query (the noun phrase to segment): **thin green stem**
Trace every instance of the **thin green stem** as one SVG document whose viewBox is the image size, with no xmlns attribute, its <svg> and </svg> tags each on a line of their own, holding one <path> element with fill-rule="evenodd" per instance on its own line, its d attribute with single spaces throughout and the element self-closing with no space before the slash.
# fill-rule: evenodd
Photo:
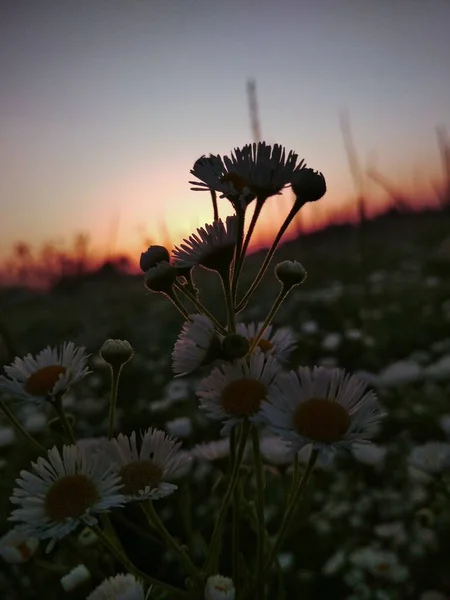
<svg viewBox="0 0 450 600">
<path fill-rule="evenodd" d="M 227 328 L 228 332 L 236 332 L 235 318 L 234 303 L 232 294 L 231 283 L 229 273 L 219 273 L 221 280 L 225 298 L 227 315 Z"/>
<path fill-rule="evenodd" d="M 47 450 L 31 435 L 28 432 L 18 420 L 3 401 L 4 400 L 0 400 L 0 408 L 4 413 L 14 427 L 40 452 L 45 453 Z"/>
<path fill-rule="evenodd" d="M 108 436 L 110 440 L 114 437 L 115 421 L 115 412 L 117 401 L 119 380 L 123 365 L 118 366 L 120 367 L 111 367 L 111 385 L 110 396 L 109 419 L 109 425 Z"/>
<path fill-rule="evenodd" d="M 242 252 L 242 247 L 244 239 L 245 221 L 246 209 L 240 209 L 235 211 L 238 218 L 238 226 L 236 247 L 233 267 L 232 280 L 232 289 L 233 299 L 235 300 L 237 292 L 239 272 L 237 271 L 238 265 L 240 263 Z"/>
<path fill-rule="evenodd" d="M 200 301 L 186 288 L 177 284 L 176 283 L 175 288 L 186 296 L 186 297 L 196 308 L 200 313 L 202 313 L 209 318 L 219 333 L 223 335 L 227 334 L 226 328 L 221 325 L 214 316 L 204 304 Z"/>
<path fill-rule="evenodd" d="M 200 589 L 203 587 L 204 583 L 199 571 L 185 551 L 176 541 L 168 531 L 155 510 L 151 501 L 141 504 L 141 507 L 149 522 L 149 523 L 153 525 L 168 548 L 172 550 L 181 560 L 186 571 L 190 574 L 200 587 Z"/>
<path fill-rule="evenodd" d="M 137 578 L 141 579 L 150 584 L 158 587 L 165 591 L 169 592 L 174 595 L 173 598 L 189 598 L 190 594 L 188 592 L 161 581 L 145 573 L 136 567 L 129 558 L 116 547 L 102 531 L 99 527 L 92 527 L 104 545 L 110 552 L 130 573 L 134 574 Z"/>
<path fill-rule="evenodd" d="M 221 533 L 230 501 L 233 495 L 234 490 L 239 478 L 239 471 L 246 444 L 249 431 L 249 425 L 248 421 L 243 421 L 241 428 L 239 443 L 233 468 L 226 492 L 223 498 L 219 514 L 216 520 L 209 547 L 207 559 L 202 570 L 208 574 L 216 572 L 220 550 Z"/>
<path fill-rule="evenodd" d="M 283 285 L 274 303 L 261 327 L 254 339 L 253 339 L 249 349 L 249 354 L 251 354 L 257 346 L 267 328 L 271 323 L 273 319 L 280 307 L 282 303 L 288 294 L 291 288 L 287 288 Z"/>
<path fill-rule="evenodd" d="M 256 598 L 259 600 L 264 600 L 265 595 L 264 558 L 265 533 L 264 504 L 264 478 L 263 467 L 260 450 L 259 439 L 259 434 L 256 427 L 252 427 L 251 435 L 252 437 L 253 452 L 255 467 L 256 489 L 257 494 L 256 497 L 257 523 L 258 530 L 257 543 L 257 566 L 256 570 L 257 594 Z"/>
<path fill-rule="evenodd" d="M 256 204 L 244 242 L 235 268 L 233 283 L 234 292 L 236 292 L 239 278 L 244 263 L 245 257 L 250 241 L 255 229 L 257 221 L 259 217 L 266 198 L 257 198 Z"/>
<path fill-rule="evenodd" d="M 185 307 L 176 295 L 174 290 L 173 289 L 170 293 L 166 294 L 169 299 L 171 300 L 174 305 L 184 318 L 185 320 L 189 320 L 189 315 Z"/>
<path fill-rule="evenodd" d="M 62 397 L 58 395 L 52 403 L 52 405 L 57 415 L 63 430 L 66 440 L 71 444 L 75 444 L 76 442 L 72 427 L 68 419 L 65 411 L 62 404 Z"/>
<path fill-rule="evenodd" d="M 210 189 L 211 198 L 213 206 L 213 209 L 214 221 L 217 221 L 219 218 L 216 190 Z"/>
<path fill-rule="evenodd" d="M 238 304 L 237 311 L 242 310 L 258 286 L 265 274 L 270 263 L 281 240 L 292 220 L 298 212 L 299 208 L 297 204 L 294 205 L 281 226 L 279 231 L 276 236 L 255 278 L 250 287 Z"/>
<path fill-rule="evenodd" d="M 128 529 L 141 537 L 150 541 L 157 546 L 165 547 L 163 542 L 156 536 L 149 532 L 144 530 L 139 526 L 119 512 L 114 514 L 114 518 L 121 522 Z M 154 531 L 154 528 L 151 529 Z"/>
</svg>

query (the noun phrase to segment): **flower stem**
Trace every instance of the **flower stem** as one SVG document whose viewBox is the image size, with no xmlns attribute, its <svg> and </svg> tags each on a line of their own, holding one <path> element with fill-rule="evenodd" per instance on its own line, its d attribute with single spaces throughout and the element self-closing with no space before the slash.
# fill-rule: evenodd
<svg viewBox="0 0 450 600">
<path fill-rule="evenodd" d="M 228 332 L 235 332 L 236 328 L 235 322 L 235 318 L 234 303 L 232 294 L 231 283 L 229 273 L 221 272 L 218 274 L 220 275 L 225 298 L 227 314 L 227 328 Z"/>
<path fill-rule="evenodd" d="M 216 190 L 210 189 L 211 198 L 213 207 L 214 221 L 217 221 L 219 218 Z"/>
<path fill-rule="evenodd" d="M 230 501 L 239 478 L 239 471 L 246 444 L 249 431 L 249 422 L 245 420 L 242 424 L 241 429 L 239 443 L 231 475 L 226 492 L 223 498 L 219 514 L 216 520 L 209 547 L 208 555 L 202 570 L 209 574 L 217 571 L 217 565 L 220 552 L 221 533 Z"/>
<path fill-rule="evenodd" d="M 264 559 L 265 531 L 264 506 L 264 475 L 259 443 L 259 434 L 256 427 L 252 427 L 251 433 L 252 437 L 253 453 L 255 465 L 256 489 L 257 495 L 256 499 L 257 519 L 258 532 L 257 541 L 257 558 L 256 579 L 257 593 L 256 598 L 259 600 L 264 600 L 265 595 L 264 574 L 265 570 Z"/>
<path fill-rule="evenodd" d="M 148 583 L 156 586 L 172 594 L 174 598 L 189 598 L 190 596 L 187 592 L 179 588 L 177 588 L 150 576 L 138 569 L 127 556 L 120 551 L 109 539 L 102 531 L 99 527 L 92 527 L 104 545 L 117 560 L 122 563 L 127 570 L 138 578 L 143 580 Z"/>
<path fill-rule="evenodd" d="M 257 346 L 267 328 L 271 323 L 273 319 L 280 307 L 282 303 L 288 294 L 291 288 L 287 288 L 283 285 L 274 303 L 261 327 L 251 344 L 249 350 L 249 354 L 251 354 Z"/>
<path fill-rule="evenodd" d="M 175 284 L 175 288 L 186 296 L 187 299 L 195 306 L 198 311 L 208 317 L 214 325 L 219 333 L 223 335 L 227 334 L 226 328 L 221 325 L 214 316 L 201 301 L 198 300 L 189 290 L 184 287 Z"/>
<path fill-rule="evenodd" d="M 118 392 L 118 387 L 120 376 L 122 369 L 123 364 L 117 368 L 111 367 L 111 385 L 110 396 L 109 419 L 109 426 L 108 435 L 109 439 L 112 439 L 114 435 L 115 421 L 115 412 L 117 400 Z"/>
<path fill-rule="evenodd" d="M 193 578 L 202 590 L 204 584 L 201 576 L 197 568 L 191 560 L 183 548 L 179 545 L 166 528 L 154 508 L 153 503 L 150 501 L 140 505 L 150 524 L 153 525 L 168 548 L 172 550 L 181 560 L 186 570 Z"/>
<path fill-rule="evenodd" d="M 246 209 L 236 209 L 236 214 L 238 218 L 238 226 L 236 247 L 233 267 L 232 282 L 232 289 L 233 299 L 235 300 L 237 292 L 238 280 L 240 272 L 237 271 L 238 264 L 240 264 L 242 253 L 242 249 L 244 234 Z"/>
<path fill-rule="evenodd" d="M 56 412 L 62 427 L 65 436 L 67 441 L 71 444 L 75 444 L 76 442 L 72 427 L 68 419 L 65 411 L 62 405 L 62 396 L 57 396 L 52 403 L 52 405 Z"/>
<path fill-rule="evenodd" d="M 173 289 L 170 293 L 166 294 L 169 299 L 171 300 L 174 305 L 184 318 L 186 320 L 190 320 L 189 315 L 185 307 L 176 295 Z"/>
<path fill-rule="evenodd" d="M 28 432 L 6 405 L 1 399 L 0 402 L 0 408 L 4 413 L 14 427 L 40 452 L 45 453 L 46 449 L 31 435 Z"/>
<path fill-rule="evenodd" d="M 294 205 L 281 226 L 279 231 L 276 236 L 255 278 L 250 287 L 243 297 L 239 302 L 237 306 L 237 312 L 243 309 L 258 286 L 264 275 L 283 236 L 292 220 L 297 213 L 299 209 L 298 205 L 294 204 Z"/>
<path fill-rule="evenodd" d="M 265 201 L 265 198 L 257 198 L 256 204 L 252 218 L 250 222 L 249 228 L 245 237 L 243 244 L 235 269 L 233 282 L 234 294 L 235 295 L 237 288 L 238 281 L 243 265 L 245 258 L 246 253 L 258 219 Z"/>
</svg>

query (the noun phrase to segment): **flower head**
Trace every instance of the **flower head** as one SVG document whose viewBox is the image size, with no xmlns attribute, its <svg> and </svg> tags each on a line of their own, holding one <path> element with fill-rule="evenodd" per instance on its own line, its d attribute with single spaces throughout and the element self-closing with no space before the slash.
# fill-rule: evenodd
<svg viewBox="0 0 450 600">
<path fill-rule="evenodd" d="M 205 411 L 211 419 L 223 421 L 222 435 L 227 434 L 241 419 L 246 418 L 255 423 L 259 422 L 261 416 L 260 411 L 262 403 L 269 393 L 271 387 L 281 368 L 278 362 L 273 358 L 262 353 L 252 354 L 249 360 L 243 359 L 221 365 L 215 368 L 208 377 L 201 381 L 197 390 L 197 394 L 200 398 L 200 408 Z"/>
<path fill-rule="evenodd" d="M 217 574 L 212 576 L 208 577 L 205 587 L 205 594 L 204 596 L 205 600 L 235 600 L 235 588 L 232 579 Z"/>
<path fill-rule="evenodd" d="M 409 464 L 414 468 L 430 475 L 434 475 L 450 470 L 450 444 L 446 442 L 431 441 L 413 448 L 409 457 Z"/>
<path fill-rule="evenodd" d="M 314 448 L 325 455 L 340 447 L 350 447 L 357 442 L 366 442 L 374 435 L 377 425 L 383 416 L 380 411 L 375 393 L 366 390 L 367 384 L 353 375 L 349 375 L 340 369 L 330 369 L 315 366 L 312 370 L 306 367 L 300 367 L 297 372 L 291 371 L 280 376 L 268 395 L 267 401 L 262 404 L 262 416 L 272 431 L 290 443 L 294 451 L 298 451 L 308 443 L 312 443 Z"/>
<path fill-rule="evenodd" d="M 295 172 L 292 182 L 292 189 L 297 198 L 297 203 L 302 205 L 308 202 L 317 201 L 325 195 L 326 191 L 326 183 L 323 174 L 310 168 L 304 167 Z"/>
<path fill-rule="evenodd" d="M 109 452 L 113 460 L 123 486 L 122 491 L 128 502 L 137 500 L 158 499 L 166 496 L 172 493 L 177 489 L 176 485 L 166 482 L 191 459 L 190 455 L 180 451 L 181 443 L 160 430 L 150 428 L 143 434 L 140 451 L 138 449 L 135 431 L 129 436 L 121 434 L 116 438 L 111 440 Z"/>
<path fill-rule="evenodd" d="M 184 240 L 180 247 L 176 247 L 173 252 L 174 264 L 177 267 L 192 267 L 199 265 L 207 269 L 223 272 L 229 268 L 233 259 L 237 240 L 238 221 L 236 216 L 228 216 L 225 225 L 221 219 L 197 229 L 197 234 L 192 234 L 189 238 Z"/>
<path fill-rule="evenodd" d="M 142 583 L 137 580 L 132 574 L 119 574 L 103 581 L 87 598 L 87 600 L 145 600 L 144 589 Z"/>
<path fill-rule="evenodd" d="M 173 289 L 174 284 L 178 275 L 176 267 L 167 262 L 166 260 L 157 264 L 146 271 L 144 278 L 145 285 L 150 291 L 161 293 L 171 294 Z"/>
<path fill-rule="evenodd" d="M 63 538 L 77 528 L 79 524 L 93 525 L 97 523 L 96 515 L 115 507 L 124 505 L 124 497 L 120 493 L 119 479 L 103 456 L 96 453 L 92 454 L 76 445 L 63 447 L 61 453 L 56 446 L 49 450 L 47 459 L 40 457 L 32 466 L 34 473 L 22 471 L 10 501 L 18 506 L 11 514 L 10 520 L 20 523 L 21 530 L 26 534 L 42 539 L 51 538 L 49 551 L 56 541 Z"/>
<path fill-rule="evenodd" d="M 0 557 L 10 564 L 22 564 L 28 561 L 33 556 L 37 549 L 40 541 L 37 538 L 28 536 L 16 526 L 0 538 Z"/>
<path fill-rule="evenodd" d="M 139 262 L 141 270 L 145 273 L 145 272 L 154 267 L 161 262 L 170 262 L 170 256 L 169 252 L 165 247 L 157 245 L 151 245 L 145 252 L 141 253 L 140 262 Z"/>
<path fill-rule="evenodd" d="M 269 325 L 264 332 L 255 350 L 274 357 L 281 363 L 286 363 L 292 352 L 295 348 L 297 344 L 297 339 L 290 327 L 283 327 L 274 331 L 272 325 Z M 246 337 L 251 343 L 256 336 L 263 325 L 263 322 L 248 324 L 238 323 L 236 327 L 238 333 Z"/>
<path fill-rule="evenodd" d="M 67 592 L 71 592 L 75 590 L 87 582 L 90 581 L 91 577 L 90 571 L 88 569 L 84 564 L 80 564 L 75 567 L 68 573 L 60 579 L 61 587 Z"/>
<path fill-rule="evenodd" d="M 109 339 L 105 341 L 100 350 L 100 354 L 105 361 L 113 368 L 119 368 L 129 361 L 130 361 L 134 354 L 134 351 L 131 345 L 127 340 L 113 339 Z"/>
<path fill-rule="evenodd" d="M 209 364 L 219 357 L 221 348 L 221 341 L 210 319 L 204 315 L 198 314 L 194 314 L 189 316 L 191 320 L 184 323 L 180 334 L 175 344 L 172 356 L 172 363 L 173 371 L 177 374 L 184 374 L 189 373 L 204 365 Z"/>
<path fill-rule="evenodd" d="M 76 348 L 72 342 L 66 342 L 59 348 L 47 347 L 34 357 L 30 353 L 22 359 L 17 357 L 11 365 L 3 367 L 7 376 L 0 375 L 0 390 L 20 399 L 35 401 L 52 400 L 58 395 L 62 395 L 89 373 L 89 369 L 86 365 L 88 357 L 85 353 L 85 347 Z"/>
</svg>

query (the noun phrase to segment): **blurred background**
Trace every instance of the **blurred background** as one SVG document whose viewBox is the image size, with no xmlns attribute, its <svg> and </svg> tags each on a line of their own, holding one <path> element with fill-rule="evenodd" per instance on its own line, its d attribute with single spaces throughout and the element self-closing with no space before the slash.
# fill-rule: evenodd
<svg viewBox="0 0 450 600">
<path fill-rule="evenodd" d="M 275 260 L 299 259 L 309 273 L 306 282 L 292 293 L 276 317 L 275 326 L 288 326 L 299 340 L 291 364 L 339 366 L 356 373 L 376 389 L 388 416 L 377 438 L 374 453 L 341 456 L 332 470 L 319 472 L 309 502 L 310 517 L 301 522 L 280 560 L 285 578 L 273 598 L 320 600 L 331 595 L 338 600 L 444 600 L 450 597 L 448 570 L 450 520 L 448 488 L 408 468 L 410 452 L 432 440 L 448 445 L 450 414 L 450 3 L 446 0 L 326 0 L 308 1 L 190 0 L 2 0 L 0 8 L 0 367 L 29 352 L 70 340 L 89 349 L 93 374 L 66 398 L 79 437 L 95 437 L 105 433 L 110 376 L 97 352 L 107 337 L 129 339 L 137 353 L 122 375 L 118 416 L 121 432 L 153 425 L 180 435 L 187 449 L 219 438 L 219 429 L 199 415 L 195 390 L 198 377 L 172 380 L 171 352 L 183 320 L 162 296 L 146 292 L 138 267 L 139 255 L 151 243 L 172 247 L 213 217 L 209 195 L 189 190 L 190 168 L 202 154 L 223 154 L 252 141 L 283 144 L 325 175 L 328 191 L 324 199 L 304 207 L 290 228 Z M 188 536 L 213 524 L 216 507 L 209 493 L 223 464 L 195 464 L 196 490 L 190 498 L 188 480 L 181 482 L 183 493 L 169 498 L 162 515 L 171 530 Z M 7 600 L 38 598 L 43 585 L 50 600 L 62 597 L 57 575 L 32 565 L 14 565 L 0 564 L 0 587 Z M 0 423 L 0 513 L 6 517 L 10 509 L 9 496 L 18 472 L 36 458 L 4 419 Z M 290 191 L 266 202 L 244 270 L 243 287 L 250 283 L 293 200 Z M 181 581 L 183 576 L 170 558 L 156 549 L 149 563 L 129 531 L 123 535 L 140 566 L 161 577 Z M 59 438 L 48 430 L 49 414 L 44 407 L 17 405 L 13 413 L 46 446 Z M 247 322 L 264 319 L 279 289 L 271 272 L 239 318 Z M 268 494 L 274 528 L 280 514 L 283 468 L 268 457 Z M 219 286 L 212 275 L 200 271 L 195 277 L 206 305 L 223 315 Z M 73 560 L 62 551 L 51 559 L 62 568 Z M 219 201 L 221 217 L 232 213 L 226 200 Z M 115 565 L 102 562 L 100 572 L 114 573 Z M 244 536 L 251 549 L 255 534 L 250 530 Z M 7 520 L 0 521 L 0 534 L 8 530 Z M 186 518 L 188 498 L 192 501 L 192 514 Z"/>
</svg>

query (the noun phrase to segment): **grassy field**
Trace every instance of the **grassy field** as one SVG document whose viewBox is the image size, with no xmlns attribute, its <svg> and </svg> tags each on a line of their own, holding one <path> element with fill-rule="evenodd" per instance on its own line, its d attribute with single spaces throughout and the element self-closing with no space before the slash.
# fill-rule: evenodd
<svg viewBox="0 0 450 600">
<path fill-rule="evenodd" d="M 425 590 L 436 590 L 450 598 L 450 578 L 448 574 L 450 511 L 445 477 L 437 482 L 408 468 L 407 458 L 412 448 L 428 440 L 447 440 L 450 410 L 450 214 L 427 212 L 416 214 L 390 214 L 364 224 L 363 230 L 348 226 L 335 227 L 285 244 L 279 249 L 275 260 L 298 259 L 308 271 L 308 279 L 287 298 L 274 323 L 291 327 L 299 339 L 291 364 L 341 366 L 370 380 L 388 414 L 378 434 L 372 455 L 340 455 L 330 468 L 318 470 L 297 526 L 280 558 L 281 573 L 274 585 L 273 598 L 320 600 L 331 596 L 337 600 L 416 600 Z M 153 426 L 170 429 L 174 419 L 189 418 L 184 444 L 186 450 L 201 442 L 219 439 L 219 427 L 199 413 L 193 388 L 198 378 L 172 379 L 170 355 L 183 320 L 168 301 L 145 289 L 141 276 L 110 275 L 61 284 L 50 293 L 14 289 L 0 291 L 0 308 L 17 356 L 68 340 L 89 348 L 93 373 L 67 397 L 68 409 L 74 416 L 77 437 L 87 438 L 106 434 L 109 375 L 97 353 L 105 338 L 126 338 L 137 352 L 123 373 L 119 395 L 120 430 L 124 432 Z M 201 534 L 211 531 L 216 504 L 209 491 L 215 484 L 220 493 L 221 460 L 208 464 L 198 462 L 179 484 L 183 491 L 165 500 L 162 516 L 170 530 L 189 542 L 194 552 L 201 552 Z M 0 562 L 1 599 L 39 599 L 44 585 L 47 600 L 65 597 L 82 598 L 83 594 L 64 594 L 58 581 L 64 570 L 79 563 L 74 542 L 57 551 L 51 560 L 62 572 L 45 571 L 36 561 L 16 566 Z M 20 468 L 27 468 L 35 454 L 17 438 L 0 446 L 0 533 L 8 530 L 9 495 Z M 138 533 L 120 521 L 116 522 L 125 546 L 141 569 L 178 583 L 183 577 L 171 557 L 156 545 L 151 554 L 142 555 Z M 268 527 L 276 528 L 283 504 L 285 467 L 267 464 Z M 258 289 L 251 307 L 239 314 L 244 322 L 263 320 L 277 292 L 274 274 L 269 274 Z M 16 413 L 46 445 L 53 441 L 40 411 L 20 406 Z M 115 566 L 95 549 L 82 549 L 96 583 L 106 574 L 115 572 Z M 215 309 L 221 300 L 219 285 L 205 288 L 205 275 L 200 272 L 196 279 L 206 305 Z M 248 281 L 255 274 L 264 254 L 258 253 L 249 257 L 244 270 Z M 251 549 L 255 533 L 250 525 L 242 537 Z M 11 360 L 5 347 L 0 348 L 0 365 Z M 225 556 L 221 572 L 229 573 L 229 561 Z M 128 517 L 138 526 L 137 515 L 130 510 Z M 37 560 L 46 559 L 42 549 Z M 187 486 L 193 477 L 196 486 Z"/>
</svg>

